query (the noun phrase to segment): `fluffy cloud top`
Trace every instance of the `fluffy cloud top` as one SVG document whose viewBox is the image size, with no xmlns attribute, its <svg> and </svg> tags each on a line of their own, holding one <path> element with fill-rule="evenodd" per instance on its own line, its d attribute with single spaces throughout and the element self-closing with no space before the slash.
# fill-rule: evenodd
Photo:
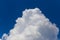
<svg viewBox="0 0 60 40">
<path fill-rule="evenodd" d="M 13 29 L 11 29 L 9 35 L 8 34 L 4 34 L 2 37 L 2 39 L 0 39 L 1 40 L 57 40 L 57 37 L 59 30 L 56 26 L 56 25 L 50 22 L 48 18 L 46 18 L 42 12 L 41 12 L 39 8 L 34 8 L 36 9 L 25 9 L 27 10 L 23 11 L 23 13 L 22 17 L 19 17 L 16 21 L 16 23 Z"/>
</svg>

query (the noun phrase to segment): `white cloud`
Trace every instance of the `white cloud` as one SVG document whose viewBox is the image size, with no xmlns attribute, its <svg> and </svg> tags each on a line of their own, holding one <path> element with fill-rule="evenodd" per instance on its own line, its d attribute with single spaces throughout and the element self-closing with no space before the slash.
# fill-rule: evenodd
<svg viewBox="0 0 60 40">
<path fill-rule="evenodd" d="M 11 29 L 9 35 L 8 34 L 4 34 L 2 37 L 2 39 L 0 39 L 1 40 L 57 40 L 57 37 L 59 30 L 56 26 L 56 24 L 51 23 L 48 18 L 46 18 L 44 14 L 41 12 L 39 8 L 34 8 L 36 9 L 25 9 L 27 10 L 23 11 L 23 13 L 22 17 L 19 17 L 16 21 L 16 23 L 13 29 Z"/>
</svg>

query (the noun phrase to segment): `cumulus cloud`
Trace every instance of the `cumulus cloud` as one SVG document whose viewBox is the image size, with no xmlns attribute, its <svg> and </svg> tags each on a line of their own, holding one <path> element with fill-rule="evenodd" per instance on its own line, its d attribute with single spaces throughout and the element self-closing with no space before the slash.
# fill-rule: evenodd
<svg viewBox="0 0 60 40">
<path fill-rule="evenodd" d="M 26 9 L 21 13 L 23 13 L 22 17 L 20 17 L 16 20 L 16 24 L 15 24 L 13 29 L 10 30 L 9 35 L 8 34 L 4 34 L 2 37 L 2 39 L 0 39 L 1 40 L 57 40 L 57 37 L 59 30 L 56 26 L 56 24 L 50 22 L 48 18 L 43 14 L 39 8 L 34 8 L 36 9 Z"/>
</svg>

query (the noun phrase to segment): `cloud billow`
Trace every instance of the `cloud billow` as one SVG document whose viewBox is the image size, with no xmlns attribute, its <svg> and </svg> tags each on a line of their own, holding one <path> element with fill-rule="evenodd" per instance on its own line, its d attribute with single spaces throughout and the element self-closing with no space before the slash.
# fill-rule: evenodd
<svg viewBox="0 0 60 40">
<path fill-rule="evenodd" d="M 19 17 L 16 21 L 16 23 L 13 29 L 10 30 L 9 35 L 8 34 L 4 34 L 2 37 L 2 39 L 0 39 L 1 40 L 57 40 L 58 38 L 57 37 L 59 30 L 56 26 L 56 24 L 51 23 L 47 17 L 45 17 L 45 16 L 41 11 L 39 8 L 34 8 L 36 9 L 25 9 L 23 12 L 23 13 L 22 17 Z"/>
</svg>

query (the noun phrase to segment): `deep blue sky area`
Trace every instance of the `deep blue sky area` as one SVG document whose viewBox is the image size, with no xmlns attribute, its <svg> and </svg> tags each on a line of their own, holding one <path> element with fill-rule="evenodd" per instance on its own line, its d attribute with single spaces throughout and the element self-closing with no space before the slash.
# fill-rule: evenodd
<svg viewBox="0 0 60 40">
<path fill-rule="evenodd" d="M 47 18 L 49 18 L 52 23 L 56 23 L 58 28 L 60 29 L 60 0 L 0 0 L 0 39 L 1 37 L 4 33 L 8 33 L 9 31 L 9 30 L 13 28 L 15 23 L 17 23 L 15 21 L 17 18 L 22 16 L 22 11 L 27 8 L 27 9 L 32 8 L 36 8 L 36 7 L 40 8 L 41 11 L 45 14 Z M 60 38 L 60 34 L 59 32 L 58 38 Z"/>
</svg>

